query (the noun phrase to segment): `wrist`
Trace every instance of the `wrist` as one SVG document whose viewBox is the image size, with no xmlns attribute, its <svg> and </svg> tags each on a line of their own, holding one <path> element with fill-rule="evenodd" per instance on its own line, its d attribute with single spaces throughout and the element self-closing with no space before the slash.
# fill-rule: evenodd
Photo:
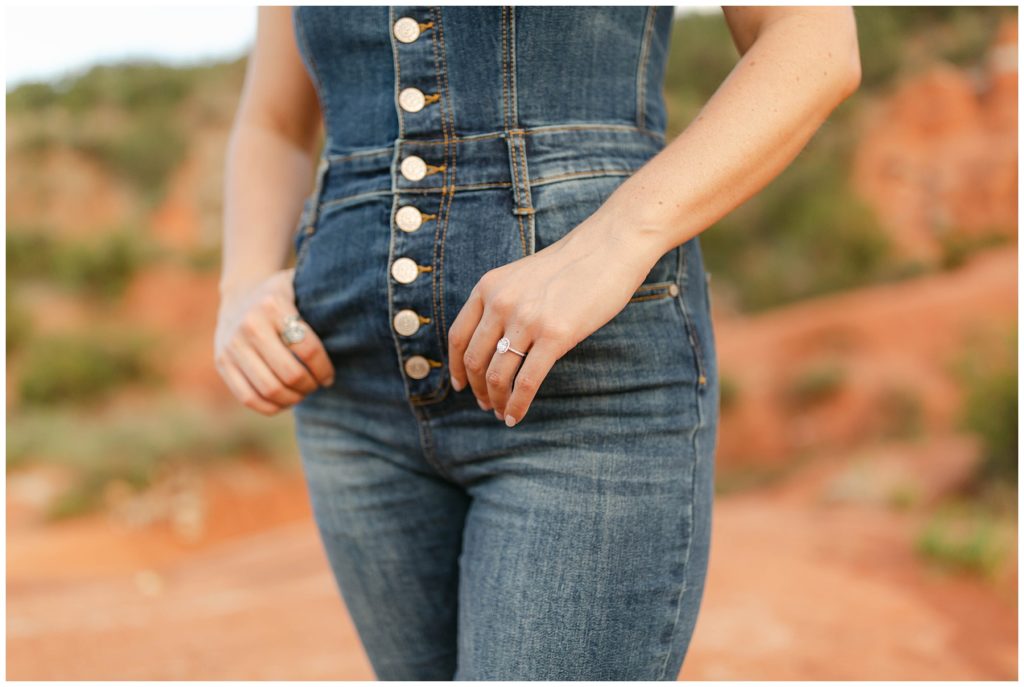
<svg viewBox="0 0 1024 687">
<path fill-rule="evenodd" d="M 244 297 L 255 289 L 263 282 L 270 277 L 273 272 L 258 272 L 260 273 L 232 274 L 223 276 L 219 283 L 219 292 L 222 302 L 228 302 L 237 300 Z"/>
<path fill-rule="evenodd" d="M 617 261 L 631 266 L 641 277 L 646 276 L 658 261 L 674 246 L 667 244 L 666 233 L 660 226 L 643 220 L 624 203 L 620 203 L 610 198 L 604 205 L 569 233 L 566 238 L 571 242 L 578 238 L 583 245 L 601 245 L 605 247 L 609 255 L 614 255 Z"/>
</svg>

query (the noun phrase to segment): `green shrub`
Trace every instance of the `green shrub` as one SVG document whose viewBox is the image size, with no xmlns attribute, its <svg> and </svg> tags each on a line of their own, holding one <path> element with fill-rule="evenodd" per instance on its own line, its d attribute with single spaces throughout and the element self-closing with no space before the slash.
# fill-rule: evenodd
<svg viewBox="0 0 1024 687">
<path fill-rule="evenodd" d="M 966 366 L 963 374 L 966 386 L 966 393 L 961 415 L 962 425 L 981 439 L 983 448 L 983 457 L 976 475 L 976 483 L 999 482 L 1016 486 L 1018 479 L 1018 374 L 1016 362 L 1017 340 L 1015 331 L 1009 339 L 1010 345 L 1003 356 L 988 356 L 983 352 L 974 353 L 983 361 L 975 361 L 974 365 Z"/>
<path fill-rule="evenodd" d="M 726 375 L 719 375 L 720 406 L 723 411 L 727 410 L 735 406 L 740 394 L 740 388 L 738 382 L 733 378 Z"/>
<path fill-rule="evenodd" d="M 150 383 L 159 378 L 155 365 L 149 358 L 150 339 L 128 332 L 110 332 L 103 335 L 94 332 L 84 336 L 65 334 L 38 338 L 26 352 L 20 366 L 20 399 L 28 405 L 37 405 L 90 402 L 103 397 L 116 388 L 131 383 Z"/>
<path fill-rule="evenodd" d="M 6 349 L 8 356 L 20 349 L 30 340 L 32 323 L 27 311 L 19 304 L 9 283 L 6 292 Z"/>
<path fill-rule="evenodd" d="M 153 203 L 160 197 L 171 172 L 183 159 L 187 146 L 185 136 L 173 119 L 173 112 L 161 112 L 135 116 L 127 129 L 119 131 L 115 134 L 91 132 L 80 133 L 72 139 L 73 146 L 94 158 L 112 172 L 134 186 L 148 202 Z"/>
<path fill-rule="evenodd" d="M 18 280 L 39 280 L 50 281 L 70 290 L 100 297 L 113 298 L 121 294 L 139 268 L 159 255 L 157 247 L 139 231 L 125 228 L 108 231 L 86 240 L 68 240 L 58 238 L 53 230 L 45 227 L 23 227 L 8 232 L 6 237 L 8 278 Z"/>
<path fill-rule="evenodd" d="M 180 398 L 162 397 L 151 403 L 126 410 L 98 412 L 63 408 L 33 408 L 9 418 L 7 440 L 8 472 L 32 463 L 57 465 L 68 468 L 73 476 L 71 487 L 50 506 L 49 515 L 55 519 L 93 510 L 102 504 L 104 491 L 114 481 L 137 489 L 145 488 L 159 478 L 163 470 L 178 464 L 206 465 L 213 461 L 249 456 L 267 459 L 283 465 L 293 462 L 296 456 L 291 418 L 286 412 L 269 419 L 240 406 L 222 410 L 181 402 Z"/>
<path fill-rule="evenodd" d="M 879 432 L 881 437 L 889 439 L 908 439 L 922 437 L 924 429 L 924 407 L 919 393 L 910 388 L 898 386 L 884 388 L 876 400 L 876 407 L 879 420 Z"/>
<path fill-rule="evenodd" d="M 835 362 L 819 362 L 809 366 L 792 379 L 785 392 L 786 399 L 790 405 L 799 408 L 804 408 L 821 402 L 837 394 L 843 387 L 846 377 L 844 368 Z"/>
<path fill-rule="evenodd" d="M 989 575 L 993 574 L 1004 560 L 1008 551 L 1006 534 L 997 517 L 984 508 L 971 508 L 957 502 L 946 505 L 930 519 L 919 534 L 915 544 L 916 553 L 941 567 L 952 570 Z"/>
</svg>

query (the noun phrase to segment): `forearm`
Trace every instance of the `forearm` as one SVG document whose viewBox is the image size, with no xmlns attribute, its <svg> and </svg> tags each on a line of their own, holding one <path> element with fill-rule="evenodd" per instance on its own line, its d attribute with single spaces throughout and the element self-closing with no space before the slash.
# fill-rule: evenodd
<svg viewBox="0 0 1024 687">
<path fill-rule="evenodd" d="M 758 37 L 687 129 L 618 188 L 596 214 L 594 225 L 602 225 L 614 241 L 633 251 L 640 263 L 653 265 L 661 255 L 695 236 L 761 189 L 793 160 L 832 111 L 859 84 L 859 66 L 855 35 L 850 46 L 836 39 L 833 23 L 799 15 L 771 23 Z"/>
<path fill-rule="evenodd" d="M 286 267 L 291 251 L 293 231 L 304 201 L 309 192 L 314 163 L 312 152 L 272 127 L 240 120 L 232 131 L 228 148 L 225 174 L 223 255 L 220 288 L 222 297 L 230 297 L 273 273 Z"/>
</svg>

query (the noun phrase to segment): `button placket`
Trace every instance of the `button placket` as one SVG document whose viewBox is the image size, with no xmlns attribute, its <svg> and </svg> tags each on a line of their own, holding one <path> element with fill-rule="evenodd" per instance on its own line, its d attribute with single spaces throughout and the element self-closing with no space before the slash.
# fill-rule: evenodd
<svg viewBox="0 0 1024 687">
<path fill-rule="evenodd" d="M 438 41 L 439 28 L 435 26 L 440 10 L 422 6 L 392 7 L 388 16 L 392 20 L 393 48 L 397 65 L 394 102 L 399 120 L 399 137 L 395 143 L 392 183 L 394 193 L 391 262 L 389 266 L 391 323 L 409 394 L 412 400 L 431 398 L 444 387 L 444 381 L 434 370 L 443 367 L 440 337 L 424 336 L 424 326 L 434 329 L 436 282 L 434 271 L 435 249 L 435 232 L 419 231 L 427 220 L 437 218 L 443 196 L 436 193 L 447 183 L 447 147 L 425 142 L 444 139 L 447 124 L 443 121 L 442 82 L 438 54 L 444 60 L 443 42 Z"/>
</svg>

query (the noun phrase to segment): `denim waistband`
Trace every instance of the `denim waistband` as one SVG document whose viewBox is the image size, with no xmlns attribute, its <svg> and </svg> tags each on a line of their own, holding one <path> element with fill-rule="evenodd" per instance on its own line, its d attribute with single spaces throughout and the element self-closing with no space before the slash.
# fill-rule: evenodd
<svg viewBox="0 0 1024 687">
<path fill-rule="evenodd" d="M 355 200 L 360 196 L 388 193 L 435 193 L 500 187 L 531 186 L 587 176 L 626 175 L 634 172 L 664 147 L 665 139 L 661 133 L 626 125 L 565 124 L 500 131 L 449 138 L 399 138 L 386 147 L 359 150 L 344 154 L 325 154 L 321 204 L 335 204 Z M 401 173 L 401 161 L 414 154 L 426 162 L 427 174 L 421 180 L 410 180 Z"/>
</svg>

